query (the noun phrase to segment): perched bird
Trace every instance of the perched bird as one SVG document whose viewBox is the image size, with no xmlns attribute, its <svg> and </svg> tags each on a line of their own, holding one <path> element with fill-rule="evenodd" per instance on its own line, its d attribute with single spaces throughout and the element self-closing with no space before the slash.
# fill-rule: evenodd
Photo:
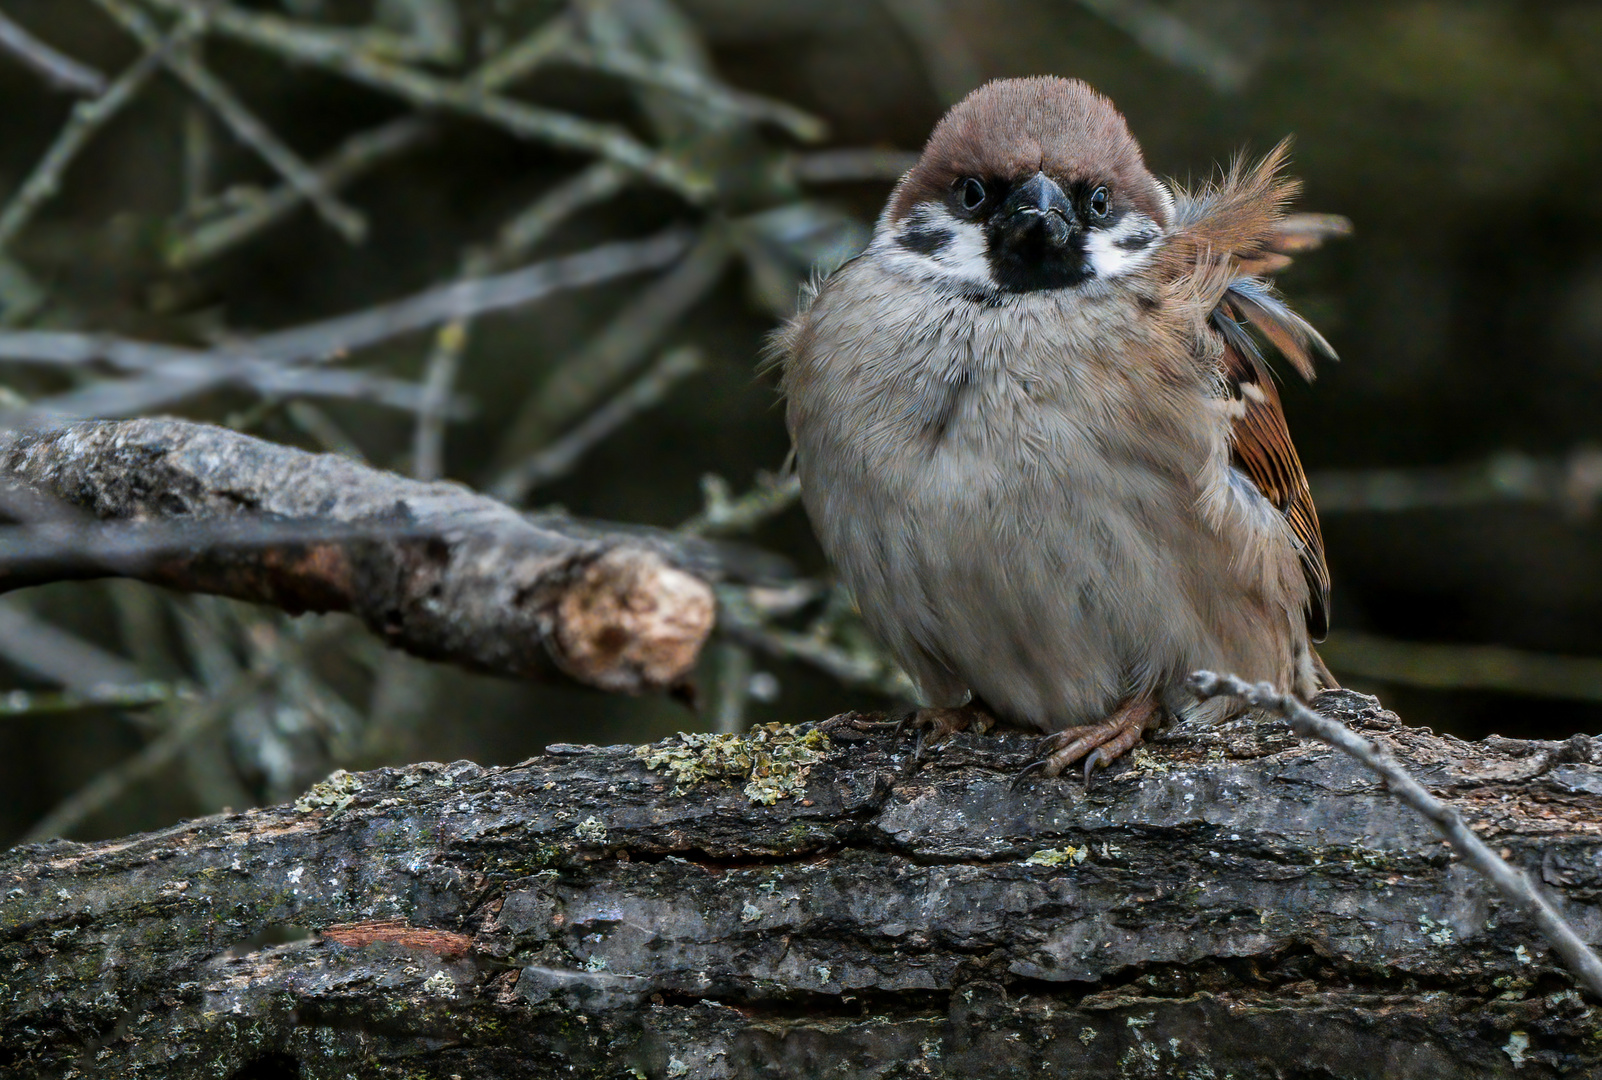
<svg viewBox="0 0 1602 1080">
<path fill-rule="evenodd" d="M 865 251 L 825 279 L 774 343 L 805 505 L 823 546 L 875 636 L 913 678 L 925 702 L 917 721 L 937 734 L 998 721 L 1050 733 L 1032 770 L 1052 776 L 1085 757 L 1085 776 L 1128 750 L 1164 718 L 1223 720 L 1238 704 L 1196 701 L 1183 686 L 1194 669 L 1226 670 L 1308 695 L 1334 683 L 1313 648 L 1327 627 L 1329 584 L 1317 517 L 1256 332 L 1307 378 L 1331 346 L 1259 278 L 1339 226 L 1343 219 L 1284 213 L 1297 185 L 1281 176 L 1286 145 L 1194 192 L 1172 189 L 1153 176 L 1118 109 L 1083 82 L 1052 77 L 991 81 L 959 103 L 937 124 L 917 164 L 899 181 Z"/>
</svg>

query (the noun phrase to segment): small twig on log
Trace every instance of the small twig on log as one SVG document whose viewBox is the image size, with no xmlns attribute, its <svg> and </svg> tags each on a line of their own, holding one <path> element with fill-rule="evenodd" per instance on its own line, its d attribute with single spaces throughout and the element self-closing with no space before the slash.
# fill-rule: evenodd
<svg viewBox="0 0 1602 1080">
<path fill-rule="evenodd" d="M 522 503 L 533 489 L 567 475 L 590 450 L 623 427 L 636 416 L 658 404 L 676 384 L 705 367 L 701 351 L 691 347 L 671 350 L 635 381 L 564 435 L 501 475 L 492 491 L 495 496 L 510 503 Z"/>
<path fill-rule="evenodd" d="M 62 53 L 35 37 L 5 14 L 0 12 L 0 47 L 44 77 L 53 87 L 87 95 L 101 95 L 107 90 L 107 81 L 104 75 L 92 67 Z"/>
<path fill-rule="evenodd" d="M 94 0 L 101 7 L 140 42 L 147 52 L 160 52 L 161 62 L 207 105 L 241 142 L 252 149 L 310 202 L 321 217 L 353 244 L 365 238 L 366 224 L 362 215 L 341 202 L 324 186 L 316 172 L 248 109 L 225 83 L 183 49 L 164 50 L 162 33 L 144 13 L 122 0 Z M 186 15 L 197 32 L 205 26 L 205 10 L 193 9 Z"/>
<path fill-rule="evenodd" d="M 1229 695 L 1284 718 L 1298 734 L 1322 741 L 1353 757 L 1382 778 L 1390 792 L 1431 821 L 1471 867 L 1492 881 L 1506 898 L 1527 915 L 1592 992 L 1602 998 L 1602 961 L 1522 872 L 1516 870 L 1490 849 L 1454 810 L 1433 796 L 1386 753 L 1342 724 L 1315 712 L 1292 695 L 1280 692 L 1268 682 L 1252 684 L 1232 675 L 1198 671 L 1190 677 L 1190 685 L 1203 699 Z"/>
<path fill-rule="evenodd" d="M 554 667 L 582 682 L 607 690 L 636 693 L 673 688 L 691 671 L 714 622 L 713 593 L 703 580 L 670 564 L 658 546 L 593 531 L 582 540 L 537 525 L 503 504 L 452 484 L 416 482 L 332 455 L 312 455 L 211 426 L 177 421 L 76 423 L 60 429 L 0 436 L 0 464 L 11 478 L 83 507 L 103 519 L 133 519 L 211 528 L 237 522 L 245 538 L 257 528 L 365 530 L 380 535 L 223 552 L 195 549 L 128 568 L 135 577 L 171 587 L 267 603 L 288 611 L 347 611 L 391 644 L 420 656 L 514 677 L 547 678 Z M 387 527 L 404 535 L 385 539 Z"/>
</svg>

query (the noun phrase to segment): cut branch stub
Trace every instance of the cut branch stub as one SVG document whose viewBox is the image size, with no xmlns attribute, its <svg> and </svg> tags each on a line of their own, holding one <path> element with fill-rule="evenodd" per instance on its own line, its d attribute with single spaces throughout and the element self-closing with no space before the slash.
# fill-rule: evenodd
<svg viewBox="0 0 1602 1080">
<path fill-rule="evenodd" d="M 7 478 L 108 520 L 194 524 L 272 522 L 276 537 L 285 523 L 305 522 L 318 535 L 252 543 L 248 530 L 232 530 L 227 544 L 207 544 L 201 532 L 193 549 L 142 560 L 121 558 L 103 565 L 65 559 L 58 568 L 31 563 L 24 573 L 0 566 L 0 591 L 67 577 L 120 575 L 181 589 L 270 604 L 288 611 L 349 611 L 392 644 L 417 655 L 502 675 L 546 679 L 555 667 L 590 686 L 633 694 L 674 687 L 687 676 L 714 624 L 714 595 L 706 582 L 638 542 L 595 530 L 580 538 L 537 525 L 511 508 L 456 484 L 417 482 L 336 456 L 305 453 L 211 426 L 171 420 L 81 423 L 0 437 L 0 469 Z M 349 527 L 350 536 L 328 539 L 329 528 Z"/>
</svg>

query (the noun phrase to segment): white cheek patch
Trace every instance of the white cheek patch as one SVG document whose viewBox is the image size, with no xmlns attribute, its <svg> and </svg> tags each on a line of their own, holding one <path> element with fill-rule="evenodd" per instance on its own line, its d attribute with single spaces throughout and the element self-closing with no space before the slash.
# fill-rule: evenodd
<svg viewBox="0 0 1602 1080">
<path fill-rule="evenodd" d="M 1111 228 L 1089 230 L 1086 241 L 1086 256 L 1098 279 L 1109 280 L 1127 275 L 1147 265 L 1153 258 L 1163 234 L 1162 230 L 1151 218 L 1140 212 L 1131 210 Z"/>
<path fill-rule="evenodd" d="M 967 287 L 996 288 L 987 254 L 988 243 L 982 227 L 975 223 L 957 219 L 942 205 L 924 202 L 900 222 L 881 222 L 871 248 L 885 265 L 909 276 L 945 281 Z"/>
</svg>

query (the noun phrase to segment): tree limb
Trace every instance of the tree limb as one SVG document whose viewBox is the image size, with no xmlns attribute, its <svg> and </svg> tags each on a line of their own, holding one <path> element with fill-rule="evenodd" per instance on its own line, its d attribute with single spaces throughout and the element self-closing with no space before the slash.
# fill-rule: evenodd
<svg viewBox="0 0 1602 1080">
<path fill-rule="evenodd" d="M 1271 720 L 1164 736 L 1084 789 L 1075 781 L 1045 781 L 1010 790 L 1033 744 L 1024 734 L 957 735 L 921 766 L 907 737 L 837 725 L 828 743 L 802 729 L 760 729 L 750 738 L 687 736 L 648 748 L 556 746 L 513 768 L 429 764 L 330 778 L 293 806 L 219 816 L 113 842 L 25 846 L 0 857 L 0 1063 L 27 1075 L 402 1077 L 1200 1076 L 1504 1077 L 1596 1074 L 1598 1015 L 1526 920 L 1354 761 Z M 1602 746 L 1582 736 L 1560 744 L 1497 739 L 1471 744 L 1402 726 L 1370 698 L 1335 690 L 1317 704 L 1399 758 L 1513 862 L 1537 876 L 1589 939 L 1602 935 Z"/>
<path fill-rule="evenodd" d="M 312 455 L 211 426 L 172 420 L 77 423 L 48 431 L 0 435 L 0 475 L 104 518 L 178 530 L 151 558 L 134 558 L 127 550 L 86 569 L 81 557 L 8 566 L 0 544 L 0 589 L 110 572 L 176 588 L 272 604 L 288 611 L 347 611 L 391 644 L 423 657 L 516 677 L 549 677 L 552 664 L 583 683 L 632 694 L 676 686 L 688 675 L 714 623 L 713 595 L 707 583 L 674 563 L 663 544 L 592 530 L 586 535 L 541 526 L 502 504 L 454 484 L 415 482 L 331 455 Z M 207 526 L 240 533 L 219 549 L 206 541 Z M 198 532 L 186 546 L 182 530 Z"/>
</svg>

